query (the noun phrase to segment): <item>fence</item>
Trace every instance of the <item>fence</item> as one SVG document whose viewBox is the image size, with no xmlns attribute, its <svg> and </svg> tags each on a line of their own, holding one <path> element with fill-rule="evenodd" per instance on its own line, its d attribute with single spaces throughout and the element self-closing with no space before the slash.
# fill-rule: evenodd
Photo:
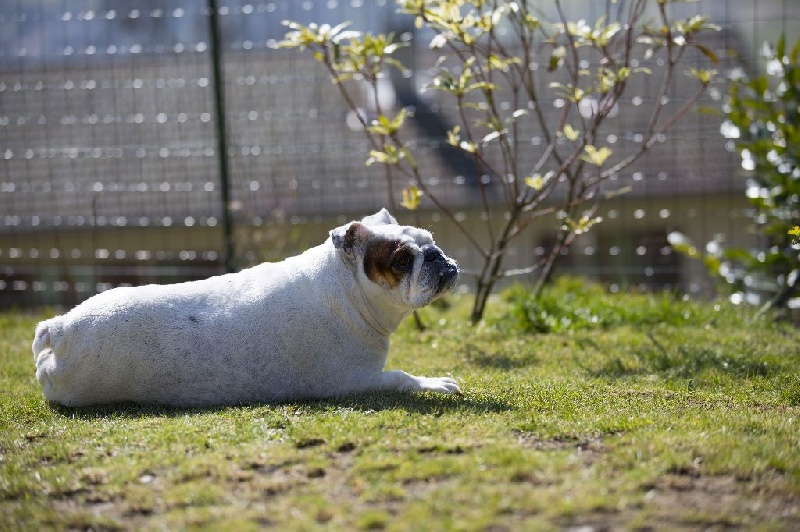
<svg viewBox="0 0 800 532">
<path fill-rule="evenodd" d="M 199 278 L 286 255 L 324 239 L 329 228 L 387 204 L 388 186 L 378 171 L 363 164 L 368 147 L 323 71 L 308 57 L 272 48 L 285 32 L 281 19 L 328 23 L 353 20 L 359 30 L 412 32 L 407 19 L 396 14 L 393 2 L 327 1 L 270 2 L 161 0 L 129 1 L 33 0 L 0 4 L 0 213 L 0 307 L 40 304 L 71 304 L 112 286 Z M 578 242 L 561 268 L 601 278 L 619 287 L 625 284 L 676 287 L 699 293 L 705 285 L 697 269 L 672 253 L 664 237 L 675 228 L 702 238 L 721 231 L 734 241 L 745 238 L 743 178 L 738 171 L 738 157 L 718 132 L 721 119 L 696 114 L 682 122 L 643 163 L 617 178 L 634 186 L 634 194 L 605 206 L 603 230 Z M 724 28 L 712 41 L 724 69 L 757 68 L 760 45 L 783 31 L 791 39 L 800 34 L 800 5 L 783 0 L 728 0 L 675 6 L 676 16 L 705 13 Z M 418 111 L 414 140 L 430 181 L 467 222 L 481 225 L 473 174 L 442 152 L 443 139 L 425 125 L 424 115 L 447 118 L 447 111 L 434 100 Z M 607 133 L 622 144 L 637 131 L 637 108 L 655 93 L 646 83 L 635 91 Z M 430 205 L 404 220 L 433 227 L 463 264 L 470 264 L 470 252 Z M 512 258 L 523 264 L 549 245 L 546 226 L 524 240 Z M 415 80 L 424 78 L 429 57 L 423 44 L 412 56 Z M 570 12 L 596 20 L 602 8 L 571 1 Z M 719 108 L 726 88 L 723 82 L 713 87 L 703 105 Z M 393 105 L 404 105 L 407 94 L 395 87 Z M 536 153 L 538 134 L 530 131 L 531 151 Z"/>
</svg>

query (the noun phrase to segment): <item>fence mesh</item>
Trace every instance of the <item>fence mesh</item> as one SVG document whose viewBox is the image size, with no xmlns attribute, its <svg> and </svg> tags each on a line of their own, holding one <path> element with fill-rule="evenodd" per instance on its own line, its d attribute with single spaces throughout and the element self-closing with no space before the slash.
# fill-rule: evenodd
<svg viewBox="0 0 800 532">
<path fill-rule="evenodd" d="M 380 170 L 363 164 L 370 148 L 324 71 L 307 55 L 273 49 L 285 32 L 282 19 L 333 24 L 349 19 L 360 30 L 411 32 L 413 27 L 391 1 L 220 1 L 217 8 L 221 41 L 218 50 L 212 50 L 209 4 L 184 0 L 22 0 L 0 4 L 0 227 L 0 307 L 34 304 L 71 304 L 112 286 L 193 279 L 223 272 L 228 238 L 232 239 L 235 267 L 276 259 L 324 239 L 330 227 L 385 205 L 405 183 L 388 184 Z M 618 284 L 641 283 L 700 291 L 703 283 L 685 275 L 686 266 L 666 245 L 666 232 L 677 228 L 700 235 L 724 232 L 730 241 L 745 237 L 743 182 L 737 155 L 719 132 L 721 118 L 694 113 L 668 134 L 642 163 L 619 176 L 613 186 L 632 185 L 633 195 L 604 209 L 604 230 L 580 243 L 563 262 L 562 270 L 588 274 Z M 705 13 L 724 28 L 710 41 L 726 72 L 734 68 L 757 69 L 761 44 L 784 32 L 790 40 L 800 35 L 800 6 L 786 0 L 730 0 L 675 5 L 675 17 Z M 417 115 L 411 130 L 427 180 L 463 217 L 481 225 L 474 174 L 443 151 L 444 140 Z M 637 85 L 602 135 L 625 149 L 626 140 L 640 133 L 644 107 L 657 90 L 645 81 Z M 220 53 L 229 176 L 220 176 L 212 52 Z M 415 84 L 422 84 L 435 58 L 422 42 L 408 58 Z M 521 264 L 548 247 L 546 227 L 518 249 Z M 405 220 L 437 228 L 445 222 L 429 205 Z M 596 19 L 601 8 L 581 2 L 566 2 L 570 17 Z M 416 111 L 447 121 L 452 110 L 434 98 Z M 726 89 L 724 80 L 713 86 L 703 104 L 719 109 Z M 233 230 L 227 238 L 224 229 L 223 186 L 229 186 Z M 525 132 L 531 158 L 539 155 L 541 140 L 535 129 Z M 405 105 L 407 95 L 395 81 L 390 105 Z M 469 248 L 454 242 L 456 258 L 469 263 Z M 687 97 L 680 87 L 669 96 L 678 104 Z"/>
</svg>

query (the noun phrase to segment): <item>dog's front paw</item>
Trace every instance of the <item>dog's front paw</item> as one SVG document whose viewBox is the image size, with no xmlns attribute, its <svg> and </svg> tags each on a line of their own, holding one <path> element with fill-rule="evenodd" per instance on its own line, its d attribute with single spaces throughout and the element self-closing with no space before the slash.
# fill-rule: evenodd
<svg viewBox="0 0 800 532">
<path fill-rule="evenodd" d="M 383 372 L 381 375 L 379 388 L 388 391 L 414 392 L 429 391 L 450 394 L 463 394 L 455 380 L 449 377 L 422 377 L 414 376 L 402 371 L 395 370 Z"/>
<path fill-rule="evenodd" d="M 447 377 L 416 377 L 418 386 L 411 391 L 429 391 L 441 393 L 462 395 L 460 388 L 454 379 Z"/>
</svg>

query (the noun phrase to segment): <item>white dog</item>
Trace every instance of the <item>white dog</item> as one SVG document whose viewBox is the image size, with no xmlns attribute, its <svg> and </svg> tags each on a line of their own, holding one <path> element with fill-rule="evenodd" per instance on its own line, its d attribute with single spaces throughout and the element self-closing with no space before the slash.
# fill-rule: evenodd
<svg viewBox="0 0 800 532">
<path fill-rule="evenodd" d="M 226 405 L 333 396 L 379 390 L 461 393 L 454 379 L 417 377 L 401 371 L 384 371 L 390 335 L 413 309 L 424 306 L 456 285 L 458 266 L 435 245 L 428 231 L 401 225 L 385 210 L 333 230 L 325 243 L 279 263 L 266 263 L 235 273 L 179 284 L 116 288 L 90 298 L 67 313 L 37 324 L 33 345 L 36 375 L 48 400 L 72 406 L 128 401 L 183 406 Z"/>
</svg>

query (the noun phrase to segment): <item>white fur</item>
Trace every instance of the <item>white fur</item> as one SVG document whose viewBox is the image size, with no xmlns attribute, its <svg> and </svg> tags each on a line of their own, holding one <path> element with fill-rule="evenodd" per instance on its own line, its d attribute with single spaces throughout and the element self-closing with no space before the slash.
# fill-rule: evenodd
<svg viewBox="0 0 800 532">
<path fill-rule="evenodd" d="M 48 399 L 71 407 L 125 401 L 183 406 L 236 404 L 334 396 L 374 390 L 461 392 L 453 379 L 416 377 L 400 371 L 383 371 L 389 347 L 389 336 L 412 309 L 437 297 L 432 288 L 418 283 L 426 266 L 420 253 L 415 259 L 413 274 L 392 291 L 365 278 L 360 255 L 349 255 L 328 239 L 325 243 L 279 263 L 265 263 L 240 272 L 187 283 L 113 289 L 90 298 L 67 313 L 37 324 L 33 345 L 36 375 Z M 417 247 L 433 242 L 427 231 L 401 226 L 384 210 L 361 221 L 370 228 L 369 237 L 407 239 Z M 334 238 L 350 225 L 331 231 Z"/>
</svg>

